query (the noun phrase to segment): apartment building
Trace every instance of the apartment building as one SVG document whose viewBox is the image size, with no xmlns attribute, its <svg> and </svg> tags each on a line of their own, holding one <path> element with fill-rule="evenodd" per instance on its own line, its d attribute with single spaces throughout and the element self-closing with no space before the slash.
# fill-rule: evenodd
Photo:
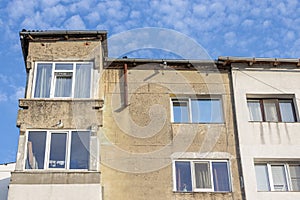
<svg viewBox="0 0 300 200">
<path fill-rule="evenodd" d="M 299 84 L 300 78 L 299 59 L 252 58 L 226 57 L 219 57 L 219 61 L 231 68 L 232 85 L 234 93 L 234 101 L 241 159 L 243 179 L 245 189 L 246 199 L 254 199 L 275 200 L 280 199 L 291 200 L 300 199 L 300 139 L 299 134 L 300 126 L 299 122 L 300 90 Z"/>
<path fill-rule="evenodd" d="M 232 96 L 230 84 L 230 67 L 216 61 L 194 60 L 164 60 L 117 58 L 108 58 L 106 41 L 107 33 L 102 31 L 20 31 L 20 36 L 27 75 L 26 95 L 24 99 L 20 99 L 17 125 L 20 129 L 19 143 L 16 168 L 12 175 L 9 188 L 9 200 L 62 199 L 100 199 L 104 200 L 133 199 L 243 199 L 243 191 L 240 185 L 241 175 L 232 108 Z"/>
</svg>

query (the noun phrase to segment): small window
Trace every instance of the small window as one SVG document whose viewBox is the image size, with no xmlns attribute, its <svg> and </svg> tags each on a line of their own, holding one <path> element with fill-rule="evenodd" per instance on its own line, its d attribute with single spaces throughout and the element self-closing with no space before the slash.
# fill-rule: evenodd
<svg viewBox="0 0 300 200">
<path fill-rule="evenodd" d="M 191 161 L 175 161 L 176 187 L 176 191 L 181 192 L 231 192 L 230 186 L 230 182 L 228 166 L 228 161 L 201 161 L 193 160 Z"/>
<path fill-rule="evenodd" d="M 292 99 L 252 99 L 248 98 L 247 101 L 248 109 L 249 111 L 250 121 L 257 121 L 276 122 L 296 122 L 296 116 L 294 104 Z"/>
<path fill-rule="evenodd" d="M 33 96 L 36 98 L 90 98 L 91 95 L 92 63 L 79 63 L 37 63 L 36 68 L 35 80 Z"/>
<path fill-rule="evenodd" d="M 300 166 L 299 164 L 287 163 L 258 163 L 260 164 L 255 164 L 256 180 L 257 184 L 257 190 L 260 191 L 300 191 Z"/>
<path fill-rule="evenodd" d="M 205 99 L 200 98 L 202 99 L 172 99 L 173 122 L 178 123 L 222 123 L 223 121 L 223 116 L 221 100 L 219 99 Z"/>
<path fill-rule="evenodd" d="M 90 135 L 90 131 L 61 131 L 63 132 L 55 131 L 28 131 L 27 151 L 27 155 L 25 169 L 89 169 L 89 163 Z"/>
</svg>

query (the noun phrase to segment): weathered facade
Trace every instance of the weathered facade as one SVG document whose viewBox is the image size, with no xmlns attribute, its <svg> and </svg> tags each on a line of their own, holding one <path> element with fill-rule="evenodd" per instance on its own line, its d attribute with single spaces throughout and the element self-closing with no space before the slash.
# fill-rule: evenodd
<svg viewBox="0 0 300 200">
<path fill-rule="evenodd" d="M 106 55 L 106 32 L 90 31 L 76 32 L 78 31 L 69 32 L 65 31 L 33 32 L 21 31 L 20 35 L 24 59 L 26 64 L 27 78 L 26 93 L 25 98 L 18 101 L 20 109 L 18 114 L 17 125 L 20 129 L 19 143 L 16 166 L 16 170 L 12 174 L 8 199 L 101 199 L 101 192 L 99 158 L 99 138 L 100 132 L 98 127 L 102 126 L 102 112 L 103 100 L 99 98 L 99 90 L 100 74 L 103 56 Z"/>
<path fill-rule="evenodd" d="M 17 124 L 20 129 L 19 146 L 16 167 L 10 182 L 9 199 L 101 199 L 105 200 L 130 199 L 244 199 L 240 181 L 240 172 L 231 101 L 233 97 L 231 92 L 229 68 L 215 61 L 193 60 L 107 59 L 106 32 L 98 31 L 56 31 L 32 32 L 22 31 L 20 35 L 27 73 L 26 97 L 20 100 Z"/>
</svg>

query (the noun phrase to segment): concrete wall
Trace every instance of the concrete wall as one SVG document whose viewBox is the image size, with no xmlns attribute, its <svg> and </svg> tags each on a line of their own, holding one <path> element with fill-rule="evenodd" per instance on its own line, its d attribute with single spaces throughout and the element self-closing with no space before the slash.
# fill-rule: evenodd
<svg viewBox="0 0 300 200">
<path fill-rule="evenodd" d="M 9 185 L 11 174 L 12 170 L 13 172 L 15 168 L 15 163 L 9 163 L 7 164 L 0 164 L 0 200 L 7 200 L 8 196 Z"/>
<path fill-rule="evenodd" d="M 255 199 L 268 199 L 272 200 L 281 199 L 288 199 L 292 200 L 300 198 L 300 192 L 258 192 L 256 184 L 254 165 L 254 159 L 270 161 L 268 160 L 279 161 L 284 160 L 299 161 L 300 155 L 300 139 L 299 134 L 300 126 L 299 122 L 292 123 L 274 122 L 250 122 L 246 98 L 247 94 L 277 95 L 288 94 L 295 94 L 296 111 L 299 113 L 300 100 L 299 99 L 300 93 L 299 80 L 300 71 L 290 66 L 280 66 L 276 68 L 270 69 L 271 65 L 263 65 L 259 66 L 255 65 L 251 69 L 244 69 L 249 66 L 242 64 L 234 64 L 232 74 L 235 99 L 237 122 L 239 137 L 239 143 L 241 150 L 241 156 L 246 198 L 250 200 Z"/>
<path fill-rule="evenodd" d="M 13 175 L 10 185 L 9 200 L 26 199 L 102 199 L 100 180 L 99 157 L 99 138 L 100 134 L 99 127 L 102 126 L 102 109 L 103 102 L 99 97 L 99 93 L 98 89 L 100 73 L 102 66 L 102 52 L 100 40 L 86 41 L 73 39 L 69 41 L 45 42 L 29 42 L 28 51 L 28 55 L 26 59 L 27 76 L 27 87 L 25 99 L 21 99 L 19 102 L 20 109 L 18 113 L 17 126 L 20 127 L 20 131 L 16 170 Z M 67 170 L 54 171 L 34 170 L 24 170 L 26 151 L 26 130 L 42 129 L 53 130 L 64 129 L 68 130 L 72 129 L 91 130 L 90 153 L 90 171 L 92 174 L 82 170 L 75 173 Z M 57 62 L 61 61 L 72 62 L 88 61 L 93 63 L 93 81 L 92 85 L 93 90 L 91 99 L 33 99 L 31 94 L 34 80 L 35 64 L 42 61 L 47 62 Z M 55 126 L 60 119 L 63 124 L 62 127 Z"/>
<path fill-rule="evenodd" d="M 170 70 L 157 69 L 150 64 L 133 68 L 128 70 L 128 106 L 124 105 L 125 100 L 124 91 L 124 78 L 122 69 L 105 69 L 102 78 L 101 91 L 104 98 L 103 121 L 101 144 L 101 182 L 103 186 L 103 194 L 104 200 L 126 199 L 165 199 L 242 199 L 237 165 L 229 87 L 228 72 L 185 70 Z M 231 155 L 222 159 L 229 159 L 232 182 L 232 192 L 226 193 L 200 192 L 182 193 L 173 191 L 172 156 L 182 157 L 185 152 L 189 152 L 196 159 L 220 159 L 217 154 L 227 153 Z M 218 95 L 222 100 L 224 112 L 224 123 L 216 124 L 171 124 L 171 116 L 170 97 L 195 97 L 199 95 Z M 212 155 L 208 152 L 216 152 Z"/>
</svg>

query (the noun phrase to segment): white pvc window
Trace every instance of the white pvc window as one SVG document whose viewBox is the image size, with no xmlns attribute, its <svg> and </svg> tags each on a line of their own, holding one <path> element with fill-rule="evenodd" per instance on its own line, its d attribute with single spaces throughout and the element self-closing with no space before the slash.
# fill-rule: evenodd
<svg viewBox="0 0 300 200">
<path fill-rule="evenodd" d="M 28 131 L 27 152 L 25 165 L 25 169 L 89 169 L 89 164 L 90 156 L 89 152 L 90 148 L 90 131 L 63 131 Z"/>
<path fill-rule="evenodd" d="M 230 177 L 229 172 L 228 161 L 215 161 L 209 160 L 211 161 L 189 160 L 179 160 L 174 162 L 174 167 L 175 171 L 174 176 L 174 190 L 180 192 L 231 192 L 230 181 Z"/>
<path fill-rule="evenodd" d="M 37 63 L 36 66 L 34 86 L 33 93 L 33 98 L 91 98 L 92 71 L 92 63 L 76 62 L 69 63 L 67 62 L 55 62 L 53 63 Z"/>
<path fill-rule="evenodd" d="M 257 185 L 257 190 L 260 191 L 300 191 L 300 164 L 286 163 L 258 163 L 260 164 L 255 164 L 256 179 Z"/>
<path fill-rule="evenodd" d="M 201 98 L 193 99 L 187 98 L 183 98 L 181 99 L 171 99 L 172 113 L 172 122 L 177 123 L 223 123 L 223 114 L 222 103 L 221 99 L 215 98 Z"/>
</svg>

